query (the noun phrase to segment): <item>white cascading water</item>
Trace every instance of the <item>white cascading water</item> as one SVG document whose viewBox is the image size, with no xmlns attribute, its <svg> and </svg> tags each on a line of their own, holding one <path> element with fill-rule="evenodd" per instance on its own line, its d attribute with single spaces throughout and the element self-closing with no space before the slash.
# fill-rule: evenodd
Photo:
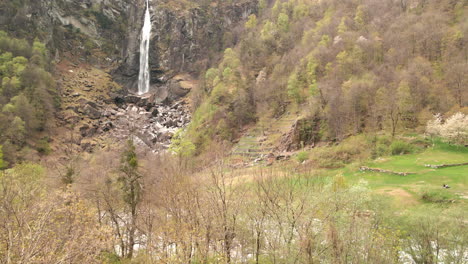
<svg viewBox="0 0 468 264">
<path fill-rule="evenodd" d="M 149 8 L 149 0 L 146 0 L 146 9 L 145 14 L 144 23 L 141 34 L 140 51 L 140 64 L 138 84 L 138 92 L 140 95 L 149 92 L 150 81 L 149 60 L 149 49 L 151 29 L 151 22 Z"/>
</svg>

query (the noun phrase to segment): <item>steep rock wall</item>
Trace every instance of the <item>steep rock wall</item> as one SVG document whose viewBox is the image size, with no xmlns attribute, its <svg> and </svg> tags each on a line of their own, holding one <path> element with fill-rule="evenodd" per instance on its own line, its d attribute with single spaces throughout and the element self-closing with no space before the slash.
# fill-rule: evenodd
<svg viewBox="0 0 468 264">
<path fill-rule="evenodd" d="M 0 29 L 8 31 L 20 37 L 34 38 L 39 37 L 59 59 L 63 53 L 69 53 L 78 58 L 93 63 L 109 62 L 109 65 L 118 65 L 113 72 L 115 79 L 125 87 L 127 91 L 136 91 L 139 66 L 139 43 L 145 8 L 145 0 L 50 0 L 44 1 L 24 0 L 22 4 L 17 4 L 13 1 L 0 1 Z M 186 6 L 177 6 L 178 0 L 151 0 L 152 30 L 150 53 L 151 84 L 164 84 L 179 72 L 196 73 L 205 69 L 211 60 L 216 59 L 224 48 L 234 45 L 237 41 L 237 36 L 248 16 L 257 13 L 257 0 L 240 0 L 233 3 L 213 2 L 206 5 L 197 4 L 196 1 L 185 1 Z M 95 56 L 97 51 L 100 56 Z"/>
<path fill-rule="evenodd" d="M 166 82 L 174 74 L 178 72 L 197 72 L 207 66 L 207 61 L 228 46 L 235 44 L 236 39 L 234 31 L 245 22 L 249 15 L 257 13 L 257 0 L 239 1 L 237 3 L 220 6 L 196 6 L 183 10 L 178 10 L 161 1 L 150 1 L 151 8 L 152 34 L 150 48 L 150 66 L 152 79 L 151 83 L 156 84 Z M 143 20 L 144 0 L 139 0 L 141 7 L 131 11 L 131 18 L 129 22 L 129 36 L 125 41 L 122 57 L 123 59 L 121 66 L 114 73 L 118 80 L 127 88 L 132 91 L 136 90 L 139 60 L 139 36 Z"/>
</svg>

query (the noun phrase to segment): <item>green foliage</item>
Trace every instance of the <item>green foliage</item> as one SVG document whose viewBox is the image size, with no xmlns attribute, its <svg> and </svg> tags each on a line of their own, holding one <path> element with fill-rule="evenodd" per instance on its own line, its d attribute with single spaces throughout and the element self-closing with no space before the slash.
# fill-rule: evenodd
<svg viewBox="0 0 468 264">
<path fill-rule="evenodd" d="M 0 52 L 10 52 L 15 56 L 20 56 L 29 58 L 31 55 L 31 47 L 27 40 L 26 39 L 22 39 L 10 38 L 7 33 L 3 32 L 5 31 L 0 31 Z"/>
<path fill-rule="evenodd" d="M 307 79 L 307 83 L 309 87 L 309 89 L 310 95 L 314 96 L 317 94 L 318 90 L 316 76 L 316 71 L 318 66 L 319 66 L 317 62 L 313 56 L 311 56 L 308 61 L 306 66 L 306 70 L 305 74 Z"/>
<path fill-rule="evenodd" d="M 302 151 L 298 152 L 296 156 L 296 160 L 300 163 L 302 163 L 307 160 L 309 159 L 309 153 L 306 151 Z"/>
<path fill-rule="evenodd" d="M 311 154 L 311 158 L 319 167 L 324 168 L 341 168 L 348 164 L 358 161 L 366 160 L 371 156 L 371 152 L 369 144 L 365 137 L 361 136 L 354 136 L 345 140 L 339 144 L 335 146 L 314 149 L 314 150 Z"/>
<path fill-rule="evenodd" d="M 267 0 L 260 0 L 258 1 L 258 5 L 259 13 L 260 13 L 266 9 L 267 5 Z"/>
<path fill-rule="evenodd" d="M 282 1 L 280 0 L 276 0 L 271 10 L 272 12 L 273 17 L 277 17 L 282 8 L 281 5 L 282 5 Z"/>
<path fill-rule="evenodd" d="M 413 115 L 414 99 L 411 93 L 411 91 L 409 85 L 406 81 L 402 81 L 399 85 L 397 91 L 398 103 L 398 107 L 403 119 L 408 121 L 412 119 Z"/>
<path fill-rule="evenodd" d="M 308 5 L 304 3 L 300 3 L 300 4 L 295 5 L 293 11 L 293 19 L 295 20 L 299 20 L 304 18 L 308 16 L 309 14 L 309 7 Z"/>
<path fill-rule="evenodd" d="M 230 81 L 233 75 L 233 72 L 231 68 L 230 67 L 226 67 L 223 71 L 222 76 L 223 76 L 223 80 L 228 82 L 229 81 Z"/>
<path fill-rule="evenodd" d="M 338 34 L 342 34 L 348 31 L 348 28 L 346 24 L 347 19 L 346 17 L 342 17 L 341 21 L 338 27 Z"/>
<path fill-rule="evenodd" d="M 142 191 L 140 181 L 141 176 L 138 171 L 139 167 L 138 159 L 136 153 L 136 149 L 133 140 L 128 140 L 126 146 L 126 147 L 122 153 L 120 165 L 120 170 L 121 174 L 118 179 L 121 185 L 121 189 L 123 192 L 123 199 L 127 205 L 133 209 L 135 208 L 141 199 Z"/>
<path fill-rule="evenodd" d="M 1 144 L 0 146 L 0 170 L 5 168 L 6 166 L 5 161 L 3 159 L 3 152 Z"/>
<path fill-rule="evenodd" d="M 309 55 L 308 57 L 302 60 L 300 64 L 296 69 L 289 77 L 287 85 L 287 93 L 290 98 L 294 99 L 296 103 L 302 103 L 306 101 L 309 96 L 315 96 L 318 90 L 316 78 L 316 72 L 318 65 L 316 60 L 313 55 Z"/>
<path fill-rule="evenodd" d="M 278 24 L 278 28 L 284 32 L 288 32 L 289 30 L 289 17 L 288 15 L 284 13 L 280 13 L 278 17 L 277 24 Z"/>
<path fill-rule="evenodd" d="M 263 41 L 272 41 L 274 38 L 276 34 L 277 28 L 276 24 L 272 23 L 271 21 L 267 20 L 264 24 L 260 33 L 261 37 Z"/>
<path fill-rule="evenodd" d="M 225 84 L 221 82 L 219 82 L 213 89 L 211 93 L 211 99 L 212 103 L 219 105 L 221 105 L 226 102 L 226 99 L 229 98 L 229 94 Z"/>
<path fill-rule="evenodd" d="M 257 18 L 255 14 L 251 14 L 253 15 L 250 15 L 247 22 L 245 23 L 245 27 L 248 29 L 252 29 L 256 27 L 257 23 Z"/>
<path fill-rule="evenodd" d="M 73 183 L 74 181 L 75 171 L 73 167 L 67 167 L 66 170 L 65 174 L 62 177 L 62 183 L 66 185 L 69 185 Z"/>
<path fill-rule="evenodd" d="M 384 136 L 375 136 L 371 141 L 373 145 L 372 154 L 372 158 L 374 159 L 380 157 L 385 156 L 390 154 L 389 146 L 390 146 L 392 141 L 390 137 Z"/>
<path fill-rule="evenodd" d="M 105 251 L 107 252 L 102 252 L 101 255 L 100 260 L 102 260 L 102 263 L 105 264 L 122 264 L 122 261 L 118 254 L 114 253 L 115 252 L 111 252 Z"/>
<path fill-rule="evenodd" d="M 348 186 L 348 185 L 345 178 L 342 174 L 339 174 L 335 176 L 332 181 L 332 188 L 334 192 L 338 192 L 338 191 L 346 189 Z"/>
<path fill-rule="evenodd" d="M 9 127 L 5 133 L 5 135 L 11 142 L 20 146 L 23 145 L 25 138 L 26 131 L 25 128 L 25 123 L 20 117 L 16 116 L 15 116 L 12 121 Z"/>
<path fill-rule="evenodd" d="M 411 144 L 401 140 L 394 140 L 390 146 L 390 153 L 393 155 L 399 155 L 412 153 L 414 149 L 412 145 Z"/>
<path fill-rule="evenodd" d="M 212 87 L 216 85 L 217 82 L 214 81 L 217 80 L 219 81 L 219 70 L 216 68 L 210 68 L 205 74 L 205 81 L 207 85 Z"/>
<path fill-rule="evenodd" d="M 221 140 L 231 140 L 232 138 L 232 133 L 230 128 L 225 120 L 226 119 L 220 119 L 216 127 L 216 132 L 218 136 L 219 136 Z"/>
<path fill-rule="evenodd" d="M 441 187 L 440 188 L 442 189 L 433 189 L 425 190 L 420 194 L 422 201 L 429 203 L 450 203 L 454 202 L 457 198 L 456 196 Z"/>
<path fill-rule="evenodd" d="M 103 12 L 99 11 L 92 11 L 92 13 L 95 17 L 99 25 L 104 29 L 110 29 L 112 28 L 114 24 L 112 20 L 107 17 Z"/>
<path fill-rule="evenodd" d="M 123 172 L 131 174 L 132 173 L 138 168 L 138 160 L 136 154 L 136 149 L 134 144 L 132 140 L 128 140 L 126 148 L 122 154 L 121 167 L 121 169 Z"/>
<path fill-rule="evenodd" d="M 405 232 L 402 248 L 410 255 L 411 259 L 414 263 L 464 263 L 466 258 L 466 242 L 468 238 L 463 222 L 466 217 L 466 212 L 462 209 L 445 209 L 438 206 L 426 206 L 418 210 L 411 210 L 411 214 L 405 216 L 399 223 Z M 440 252 L 448 252 L 445 254 L 440 254 Z"/>
<path fill-rule="evenodd" d="M 13 168 L 9 170 L 3 175 L 11 180 L 15 183 L 10 186 L 2 186 L 5 182 L 0 182 L 0 188 L 9 187 L 21 187 L 26 195 L 31 195 L 28 199 L 34 199 L 38 197 L 44 191 L 44 187 L 39 183 L 44 179 L 45 173 L 45 169 L 41 166 L 36 164 L 28 163 L 23 163 L 17 165 Z"/>
<path fill-rule="evenodd" d="M 363 27 L 366 23 L 366 15 L 364 10 L 364 6 L 361 5 L 357 7 L 356 13 L 354 19 L 354 21 L 358 27 Z"/>
<path fill-rule="evenodd" d="M 59 98 L 57 94 L 55 82 L 51 74 L 45 70 L 50 67 L 47 49 L 45 45 L 36 39 L 30 45 L 26 40 L 11 38 L 4 32 L 0 32 L 0 76 L 1 80 L 0 89 L 0 108 L 2 112 L 0 116 L 0 143 L 9 146 L 9 143 L 13 145 L 10 149 L 16 149 L 14 156 L 21 154 L 21 147 L 26 146 L 26 138 L 32 138 L 28 142 L 34 146 L 41 152 L 45 153 L 50 151 L 46 143 L 42 141 L 34 142 L 34 134 L 45 129 L 47 122 L 50 122 L 52 116 L 55 110 L 59 105 Z"/>
<path fill-rule="evenodd" d="M 236 129 L 255 119 L 255 109 L 251 102 L 252 96 L 250 89 L 244 85 L 246 78 L 240 67 L 241 63 L 238 51 L 230 48 L 224 51 L 223 59 L 217 68 L 209 68 L 205 74 L 204 91 L 198 91 L 199 101 L 203 100 L 193 115 L 192 121 L 183 137 L 189 139 L 193 143 L 196 148 L 196 153 L 200 153 L 200 151 L 209 145 L 212 139 L 220 140 L 231 139 L 233 134 L 231 130 Z M 219 119 L 223 119 L 222 123 Z"/>
<path fill-rule="evenodd" d="M 304 99 L 301 94 L 301 90 L 300 81 L 299 82 L 297 73 L 293 73 L 289 78 L 287 86 L 287 90 L 288 96 L 292 98 L 298 103 L 302 102 Z"/>
<path fill-rule="evenodd" d="M 233 49 L 229 48 L 228 48 L 224 51 L 224 55 L 222 65 L 224 67 L 229 67 L 232 69 L 236 69 L 239 67 L 240 63 L 240 61 L 237 54 Z"/>
<path fill-rule="evenodd" d="M 226 50 L 223 58 L 216 67 L 207 71 L 204 90 L 199 93 L 217 107 L 218 112 L 208 112 L 214 119 L 212 124 L 207 117 L 199 128 L 209 127 L 210 136 L 201 136 L 197 138 L 215 138 L 218 119 L 223 118 L 227 124 L 219 127 L 233 129 L 230 134 L 235 138 L 241 130 L 239 118 L 230 118 L 241 111 L 240 106 L 251 105 L 253 117 L 248 120 L 257 120 L 263 116 L 279 116 L 297 107 L 298 116 L 317 112 L 323 121 L 320 125 L 327 139 L 340 141 L 349 136 L 365 132 L 390 132 L 394 136 L 405 129 L 421 129 L 423 114 L 439 112 L 445 114 L 458 104 L 461 108 L 467 105 L 466 98 L 466 62 L 463 42 L 464 36 L 462 21 L 463 5 L 455 3 L 427 1 L 416 8 L 397 4 L 379 1 L 352 1 L 345 4 L 338 1 L 279 0 L 259 3 L 262 9 L 261 15 L 250 16 L 246 24 L 247 30 L 239 36 L 239 45 Z M 391 150 L 381 142 L 372 148 L 374 157 L 390 154 Z M 248 94 L 251 99 L 247 100 L 242 94 Z M 193 143 L 199 142 L 192 137 Z M 260 31 L 256 35 L 254 29 Z"/>
<path fill-rule="evenodd" d="M 45 67 L 47 63 L 47 49 L 45 45 L 45 44 L 40 42 L 36 39 L 33 43 L 32 52 L 31 62 L 38 66 L 43 67 Z"/>
<path fill-rule="evenodd" d="M 327 35 L 322 35 L 322 37 L 319 43 L 317 44 L 320 46 L 325 47 L 329 45 L 330 41 L 330 37 Z"/>
<path fill-rule="evenodd" d="M 192 156 L 195 152 L 196 148 L 194 144 L 187 138 L 185 136 L 185 132 L 183 129 L 179 129 L 173 136 L 169 150 L 170 151 L 180 157 L 188 157 Z"/>
<path fill-rule="evenodd" d="M 49 139 L 47 138 L 41 138 L 36 144 L 36 148 L 39 153 L 46 155 L 50 154 L 52 150 L 51 149 L 49 143 Z"/>
</svg>

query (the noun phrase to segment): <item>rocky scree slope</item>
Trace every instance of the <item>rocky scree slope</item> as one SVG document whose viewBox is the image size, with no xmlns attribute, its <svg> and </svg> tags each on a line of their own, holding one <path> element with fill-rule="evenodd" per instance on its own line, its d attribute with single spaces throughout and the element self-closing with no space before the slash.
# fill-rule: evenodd
<svg viewBox="0 0 468 264">
<path fill-rule="evenodd" d="M 71 145 L 74 150 L 79 152 L 83 151 L 92 152 L 98 148 L 103 148 L 113 145 L 123 144 L 128 138 L 132 137 L 137 145 L 143 149 L 155 152 L 163 150 L 169 146 L 171 138 L 178 129 L 186 126 L 190 120 L 190 114 L 184 100 L 166 104 L 160 103 L 155 103 L 154 95 L 114 97 L 121 88 L 117 83 L 113 82 L 109 73 L 86 64 L 76 64 L 69 61 L 62 61 L 58 66 L 59 82 L 61 86 L 62 108 L 57 114 L 57 118 L 55 148 Z M 109 95 L 108 91 L 112 91 Z"/>
</svg>

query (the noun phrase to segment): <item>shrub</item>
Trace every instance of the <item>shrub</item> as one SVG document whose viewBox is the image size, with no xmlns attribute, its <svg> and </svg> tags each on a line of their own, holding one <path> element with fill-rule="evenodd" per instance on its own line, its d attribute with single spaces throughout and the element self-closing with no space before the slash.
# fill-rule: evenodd
<svg viewBox="0 0 468 264">
<path fill-rule="evenodd" d="M 354 136 L 345 140 L 339 144 L 334 146 L 321 148 L 314 150 L 314 158 L 319 166 L 323 168 L 340 168 L 355 161 L 364 160 L 370 157 L 372 149 L 371 148 L 366 140 L 363 136 Z"/>
<path fill-rule="evenodd" d="M 44 138 L 40 140 L 39 140 L 36 145 L 36 148 L 39 153 L 47 155 L 51 153 L 51 149 L 48 140 L 48 138 Z"/>
<path fill-rule="evenodd" d="M 297 153 L 296 158 L 299 163 L 301 163 L 309 159 L 309 153 L 305 151 L 299 151 L 301 152 Z"/>
<path fill-rule="evenodd" d="M 369 143 L 372 143 L 373 145 L 371 156 L 374 159 L 378 157 L 385 156 L 389 154 L 389 146 L 391 142 L 390 138 L 386 136 L 379 136 L 371 139 Z"/>
<path fill-rule="evenodd" d="M 403 141 L 397 140 L 398 141 L 394 141 L 390 146 L 390 151 L 392 155 L 397 155 L 408 154 L 412 152 L 413 150 L 413 146 L 408 143 Z"/>
<path fill-rule="evenodd" d="M 179 129 L 174 135 L 172 139 L 172 142 L 169 148 L 169 151 L 181 157 L 188 157 L 193 155 L 196 149 L 195 145 L 186 137 L 185 136 L 185 132 L 183 129 Z"/>
<path fill-rule="evenodd" d="M 448 203 L 453 202 L 456 197 L 452 194 L 444 190 L 426 190 L 421 193 L 421 198 L 424 202 L 433 203 Z"/>
<path fill-rule="evenodd" d="M 384 156 L 388 154 L 388 145 L 383 144 L 379 143 L 377 143 L 374 150 L 373 156 L 374 158 Z"/>
</svg>

